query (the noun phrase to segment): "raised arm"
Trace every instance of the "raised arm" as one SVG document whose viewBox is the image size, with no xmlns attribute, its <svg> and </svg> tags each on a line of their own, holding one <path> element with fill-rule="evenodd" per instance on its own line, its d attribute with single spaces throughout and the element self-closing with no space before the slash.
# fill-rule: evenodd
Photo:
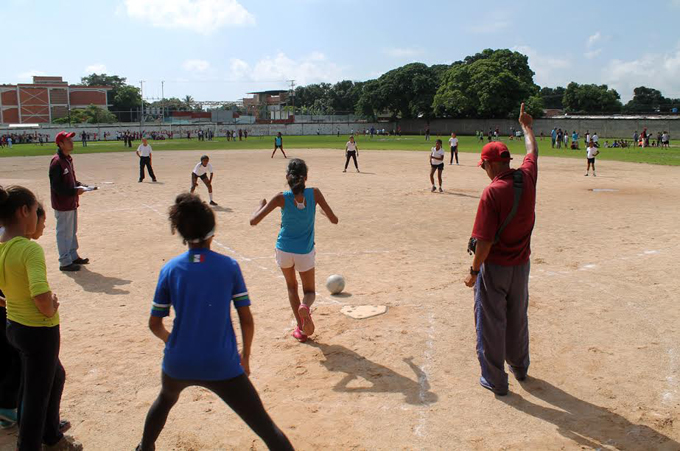
<svg viewBox="0 0 680 451">
<path fill-rule="evenodd" d="M 525 146 L 528 154 L 534 153 L 537 158 L 538 154 L 538 148 L 532 126 L 533 126 L 533 120 L 532 116 L 525 112 L 525 105 L 523 102 L 521 106 L 519 118 L 519 122 L 522 128 L 524 134 L 525 140 Z"/>
<path fill-rule="evenodd" d="M 285 201 L 282 193 L 279 193 L 275 196 L 268 202 L 264 198 L 260 203 L 259 207 L 257 209 L 253 214 L 250 220 L 250 225 L 254 226 L 258 224 L 270 213 L 277 207 L 283 208 L 285 204 Z"/>
<path fill-rule="evenodd" d="M 314 188 L 315 200 L 317 204 L 321 207 L 322 211 L 328 218 L 330 222 L 334 224 L 338 224 L 339 220 L 332 210 L 330 206 L 329 206 L 320 190 L 318 188 Z"/>
</svg>

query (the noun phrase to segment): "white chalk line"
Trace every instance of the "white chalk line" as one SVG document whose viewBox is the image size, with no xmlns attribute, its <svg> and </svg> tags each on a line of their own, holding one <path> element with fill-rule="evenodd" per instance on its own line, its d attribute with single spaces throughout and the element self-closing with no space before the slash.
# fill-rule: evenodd
<svg viewBox="0 0 680 451">
<path fill-rule="evenodd" d="M 433 363 L 432 363 L 434 351 L 435 327 L 434 312 L 428 313 L 428 321 L 427 336 L 423 353 L 423 357 L 424 363 L 420 366 L 421 374 L 418 381 L 419 387 L 419 393 L 418 395 L 421 406 L 418 415 L 418 423 L 414 429 L 415 435 L 422 438 L 427 434 L 426 425 L 427 427 L 427 419 L 430 408 L 426 405 L 427 399 L 427 394 L 429 391 L 429 373 L 432 369 Z"/>
</svg>

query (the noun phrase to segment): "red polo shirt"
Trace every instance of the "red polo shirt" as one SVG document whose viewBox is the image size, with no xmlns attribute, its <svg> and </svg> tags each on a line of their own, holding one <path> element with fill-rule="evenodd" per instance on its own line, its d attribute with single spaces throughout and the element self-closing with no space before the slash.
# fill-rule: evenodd
<svg viewBox="0 0 680 451">
<path fill-rule="evenodd" d="M 523 191 L 516 215 L 509 223 L 501 234 L 499 242 L 492 246 L 486 262 L 506 266 L 520 265 L 529 261 L 530 253 L 530 241 L 535 219 L 536 184 L 537 180 L 537 155 L 533 154 L 527 154 L 522 165 L 519 169 L 523 174 Z M 512 209 L 514 201 L 513 176 L 513 170 L 509 170 L 495 177 L 490 184 L 485 188 L 482 194 L 473 228 L 472 237 L 484 241 L 493 242 L 497 232 Z"/>
</svg>

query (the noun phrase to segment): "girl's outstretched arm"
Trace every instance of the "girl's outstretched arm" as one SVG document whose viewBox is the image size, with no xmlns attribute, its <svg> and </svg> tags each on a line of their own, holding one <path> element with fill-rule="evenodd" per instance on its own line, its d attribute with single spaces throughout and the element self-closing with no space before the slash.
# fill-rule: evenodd
<svg viewBox="0 0 680 451">
<path fill-rule="evenodd" d="M 265 199 L 263 199 L 257 209 L 253 214 L 250 220 L 250 225 L 254 226 L 258 224 L 270 213 L 277 207 L 283 208 L 285 204 L 285 201 L 282 193 L 279 193 L 271 199 L 268 203 Z"/>
<path fill-rule="evenodd" d="M 329 206 L 320 190 L 318 188 L 314 188 L 315 200 L 318 205 L 322 208 L 322 212 L 326 215 L 330 222 L 334 224 L 338 224 L 339 220 L 332 210 L 330 206 Z"/>
</svg>

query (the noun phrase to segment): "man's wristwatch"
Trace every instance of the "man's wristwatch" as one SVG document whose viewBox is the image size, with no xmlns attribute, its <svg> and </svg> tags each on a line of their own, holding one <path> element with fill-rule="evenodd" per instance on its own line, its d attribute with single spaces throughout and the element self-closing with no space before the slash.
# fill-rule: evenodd
<svg viewBox="0 0 680 451">
<path fill-rule="evenodd" d="M 480 271 L 475 271 L 471 265 L 470 270 L 470 275 L 476 276 L 479 275 Z"/>
</svg>

